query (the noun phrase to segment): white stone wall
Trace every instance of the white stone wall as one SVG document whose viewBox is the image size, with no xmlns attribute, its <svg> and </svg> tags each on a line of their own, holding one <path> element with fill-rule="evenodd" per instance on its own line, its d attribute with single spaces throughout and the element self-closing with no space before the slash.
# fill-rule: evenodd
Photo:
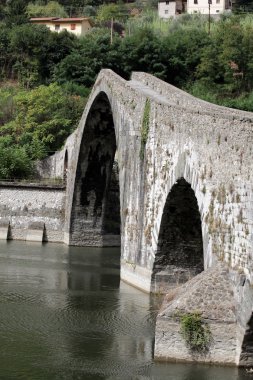
<svg viewBox="0 0 253 380">
<path fill-rule="evenodd" d="M 52 20 L 54 21 L 42 21 L 44 22 L 39 21 L 33 22 L 38 24 L 47 26 L 50 30 L 50 31 L 59 33 L 65 30 L 76 35 L 77 36 L 81 36 L 86 34 L 92 28 L 88 20 L 84 20 L 81 22 L 59 22 L 56 20 Z M 71 29 L 71 25 L 75 25 L 75 29 Z"/>
<path fill-rule="evenodd" d="M 36 170 L 40 178 L 64 178 L 64 164 L 66 152 L 67 150 L 68 162 L 68 171 L 72 170 L 71 165 L 71 158 L 76 147 L 77 143 L 77 133 L 78 129 L 68 137 L 62 150 L 57 152 L 53 155 L 48 157 L 41 161 L 38 161 L 36 165 Z"/>
<path fill-rule="evenodd" d="M 64 218 L 65 212 L 65 191 L 61 189 L 47 189 L 30 187 L 14 186 L 10 187 L 4 186 L 0 186 L 0 224 L 2 220 L 10 222 L 10 237 L 13 239 L 26 240 L 26 235 L 30 224 L 34 222 L 40 222 L 45 223 L 46 235 L 46 240 L 61 242 L 63 241 Z"/>
<path fill-rule="evenodd" d="M 175 17 L 176 11 L 176 1 L 167 1 L 163 2 L 158 2 L 158 14 L 160 18 L 164 18 L 164 19 L 172 17 Z"/>
<path fill-rule="evenodd" d="M 209 11 L 208 0 L 188 0 L 187 3 L 187 9 L 188 13 L 194 13 L 209 14 Z M 226 7 L 226 0 L 212 0 L 212 4 L 210 4 L 210 14 L 214 15 L 215 14 L 223 13 L 225 11 Z"/>
</svg>

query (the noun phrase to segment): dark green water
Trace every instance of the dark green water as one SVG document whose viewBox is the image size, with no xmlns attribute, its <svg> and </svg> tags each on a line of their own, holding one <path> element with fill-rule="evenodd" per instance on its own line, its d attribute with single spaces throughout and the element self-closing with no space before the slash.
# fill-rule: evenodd
<svg viewBox="0 0 253 380">
<path fill-rule="evenodd" d="M 152 357 L 154 334 L 154 319 L 156 311 L 155 301 L 145 294 L 119 281 L 119 249 L 110 249 L 76 248 L 53 244 L 41 245 L 33 243 L 13 242 L 2 242 L 0 246 L 0 379 L 23 379 L 28 380 L 45 379 L 157 379 L 180 380 L 236 380 L 253 379 L 253 377 L 238 369 L 195 365 L 154 364 Z"/>
</svg>

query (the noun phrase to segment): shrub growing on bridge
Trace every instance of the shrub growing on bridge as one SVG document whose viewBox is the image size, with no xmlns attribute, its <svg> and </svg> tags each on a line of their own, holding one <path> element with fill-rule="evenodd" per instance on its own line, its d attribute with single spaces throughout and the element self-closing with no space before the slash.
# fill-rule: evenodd
<svg viewBox="0 0 253 380">
<path fill-rule="evenodd" d="M 197 312 L 193 313 L 188 313 L 180 316 L 180 331 L 188 346 L 192 351 L 203 352 L 207 350 L 211 340 L 211 333 L 208 325 L 204 323 L 201 317 L 200 313 Z"/>
</svg>

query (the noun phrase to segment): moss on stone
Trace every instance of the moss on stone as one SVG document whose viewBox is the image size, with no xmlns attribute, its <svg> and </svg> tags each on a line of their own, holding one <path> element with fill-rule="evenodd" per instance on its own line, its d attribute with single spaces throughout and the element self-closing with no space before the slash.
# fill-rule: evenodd
<svg viewBox="0 0 253 380">
<path fill-rule="evenodd" d="M 149 131 L 149 127 L 150 109 L 150 99 L 146 99 L 143 116 L 142 122 L 141 133 L 141 142 L 140 157 L 142 161 L 144 159 L 144 155 L 146 143 L 148 138 Z"/>
</svg>

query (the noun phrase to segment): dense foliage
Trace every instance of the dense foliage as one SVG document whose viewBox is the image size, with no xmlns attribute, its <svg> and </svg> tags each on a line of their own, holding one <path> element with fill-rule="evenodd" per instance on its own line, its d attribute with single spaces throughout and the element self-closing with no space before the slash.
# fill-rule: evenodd
<svg viewBox="0 0 253 380">
<path fill-rule="evenodd" d="M 43 5 L 39 2 L 33 3 L 29 3 L 26 9 L 26 12 L 29 17 L 66 17 L 68 16 L 63 6 L 58 3 L 59 2 L 53 1 L 49 1 L 47 4 Z"/>
<path fill-rule="evenodd" d="M 30 91 L 23 90 L 3 89 L 0 92 L 0 121 L 1 125 L 0 132 L 0 178 L 18 178 L 29 175 L 32 170 L 32 163 L 34 160 L 41 159 L 54 152 L 61 147 L 68 135 L 73 131 L 77 124 L 83 107 L 83 101 L 80 97 L 67 94 L 64 91 L 59 85 L 53 83 L 48 86 L 42 85 Z"/>
<path fill-rule="evenodd" d="M 60 148 L 68 135 L 76 125 L 91 87 L 102 68 L 109 68 L 128 80 L 132 71 L 145 71 L 188 91 L 197 96 L 216 103 L 246 110 L 253 111 L 253 14 L 243 14 L 224 16 L 219 20 L 211 20 L 211 34 L 208 33 L 208 19 L 199 15 L 184 15 L 174 20 L 163 21 L 157 19 L 157 12 L 147 9 L 135 17 L 130 17 L 129 4 L 103 2 L 92 0 L 53 1 L 33 2 L 26 0 L 3 0 L 0 5 L 0 16 L 1 20 L 0 37 L 0 173 L 0 177 L 22 176 L 31 173 L 33 160 L 42 158 Z M 84 37 L 79 38 L 65 31 L 58 33 L 51 32 L 44 26 L 30 24 L 27 18 L 31 16 L 53 16 L 78 15 L 78 9 L 93 15 L 94 29 Z M 247 0 L 237 0 L 237 9 L 247 6 Z M 137 2 L 131 6 L 141 10 L 144 6 Z M 110 28 L 112 18 L 114 22 L 114 31 L 112 39 Z"/>
</svg>

